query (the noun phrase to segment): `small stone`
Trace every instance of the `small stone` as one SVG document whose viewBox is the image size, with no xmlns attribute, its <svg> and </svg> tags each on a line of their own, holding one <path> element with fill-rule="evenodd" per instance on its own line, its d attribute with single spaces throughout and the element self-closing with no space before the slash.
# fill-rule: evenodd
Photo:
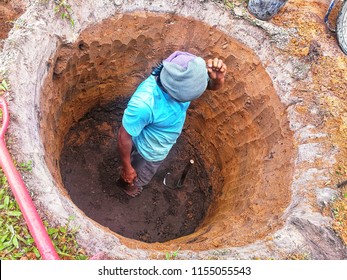
<svg viewBox="0 0 347 280">
<path fill-rule="evenodd" d="M 238 16 L 242 16 L 243 14 L 243 9 L 240 7 L 235 7 L 234 10 L 235 15 Z"/>
<path fill-rule="evenodd" d="M 307 56 L 309 52 L 309 47 L 305 47 L 300 51 L 302 56 Z"/>
<path fill-rule="evenodd" d="M 123 0 L 114 0 L 114 4 L 117 6 L 119 6 L 123 4 Z"/>
</svg>

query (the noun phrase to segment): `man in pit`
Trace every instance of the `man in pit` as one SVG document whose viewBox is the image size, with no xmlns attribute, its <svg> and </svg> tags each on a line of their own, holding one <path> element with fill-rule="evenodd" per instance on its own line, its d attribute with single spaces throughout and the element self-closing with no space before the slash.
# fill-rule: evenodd
<svg viewBox="0 0 347 280">
<path fill-rule="evenodd" d="M 225 63 L 219 58 L 210 59 L 206 61 L 202 58 L 188 52 L 176 51 L 163 61 L 153 71 L 150 77 L 141 83 L 131 98 L 124 112 L 122 123 L 118 133 L 118 149 L 122 165 L 120 177 L 117 183 L 129 196 L 135 197 L 141 193 L 144 186 L 148 184 L 167 155 L 181 133 L 186 117 L 186 113 L 191 101 L 201 96 L 206 89 L 217 90 L 223 86 L 227 69 Z"/>
</svg>

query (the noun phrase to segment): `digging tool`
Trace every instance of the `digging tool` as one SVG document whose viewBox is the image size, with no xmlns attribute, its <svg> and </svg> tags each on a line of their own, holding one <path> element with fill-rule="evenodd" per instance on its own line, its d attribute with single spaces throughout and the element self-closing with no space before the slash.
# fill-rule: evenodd
<svg viewBox="0 0 347 280">
<path fill-rule="evenodd" d="M 185 179 L 187 175 L 188 172 L 194 163 L 194 160 L 192 159 L 190 159 L 188 163 L 186 165 L 179 179 L 176 183 L 172 184 L 170 184 L 170 177 L 171 173 L 169 171 L 165 176 L 163 182 L 164 185 L 172 189 L 178 189 L 182 187 Z"/>
</svg>

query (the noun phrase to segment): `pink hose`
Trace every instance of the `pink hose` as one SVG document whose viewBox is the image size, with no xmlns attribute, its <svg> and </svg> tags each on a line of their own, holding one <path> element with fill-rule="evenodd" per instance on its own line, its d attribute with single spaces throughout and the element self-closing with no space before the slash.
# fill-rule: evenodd
<svg viewBox="0 0 347 280">
<path fill-rule="evenodd" d="M 3 123 L 0 132 L 0 165 L 3 170 L 11 188 L 13 194 L 22 212 L 31 234 L 41 255 L 43 260 L 59 260 L 59 257 L 40 218 L 27 189 L 19 173 L 14 165 L 11 157 L 7 149 L 4 137 L 9 124 L 9 114 L 6 102 L 4 98 L 0 97 L 0 109 L 2 109 L 3 117 Z"/>
</svg>

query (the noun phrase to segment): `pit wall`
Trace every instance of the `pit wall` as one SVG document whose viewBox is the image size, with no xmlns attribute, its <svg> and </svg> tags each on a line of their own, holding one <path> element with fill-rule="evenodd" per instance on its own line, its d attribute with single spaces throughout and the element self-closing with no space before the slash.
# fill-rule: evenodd
<svg viewBox="0 0 347 280">
<path fill-rule="evenodd" d="M 180 258 L 206 258 L 282 258 L 291 253 L 308 253 L 313 258 L 341 258 L 345 253 L 345 249 L 329 228 L 331 219 L 320 214 L 317 210 L 322 202 L 328 201 L 336 194 L 332 189 L 320 187 L 329 179 L 328 169 L 334 164 L 335 150 L 323 150 L 320 145 L 326 136 L 316 133 L 316 126 L 303 123 L 299 112 L 295 112 L 295 105 L 299 100 L 292 94 L 299 78 L 293 74 L 298 66 L 305 66 L 300 62 L 282 55 L 279 49 L 283 47 L 293 34 L 288 30 L 278 28 L 268 23 L 264 23 L 233 15 L 214 2 L 186 1 L 170 1 L 166 3 L 159 1 L 103 1 L 82 0 L 72 4 L 76 25 L 73 29 L 67 22 L 58 20 L 58 16 L 54 14 L 52 5 L 42 5 L 38 1 L 32 4 L 21 18 L 26 24 L 17 30 L 13 30 L 5 43 L 3 51 L 0 55 L 1 61 L 0 70 L 6 71 L 12 89 L 10 107 L 12 119 L 10 136 L 16 156 L 23 161 L 33 160 L 34 164 L 33 173 L 24 179 L 34 196 L 35 202 L 43 215 L 53 223 L 64 224 L 70 215 L 76 216 L 75 223 L 80 227 L 79 242 L 92 255 L 103 251 L 108 258 L 125 259 L 161 258 L 168 251 L 177 249 L 176 245 L 137 249 L 131 247 L 132 241 L 121 239 L 92 222 L 81 213 L 56 185 L 55 179 L 51 174 L 45 163 L 45 151 L 39 134 L 41 90 L 53 63 L 57 49 L 64 44 L 74 43 L 84 29 L 107 18 L 137 11 L 145 11 L 153 13 L 171 14 L 198 20 L 223 32 L 229 37 L 246 45 L 257 56 L 255 66 L 260 65 L 265 68 L 277 95 L 286 108 L 283 113 L 289 121 L 290 127 L 294 132 L 298 151 L 296 155 L 293 182 L 291 186 L 292 195 L 290 203 L 281 218 L 284 222 L 283 226 L 267 237 L 241 247 L 226 245 L 221 248 L 218 242 L 216 249 L 192 251 L 188 249 L 180 251 Z M 310 83 L 310 72 L 299 81 L 305 83 Z M 200 109 L 205 113 L 207 108 L 194 108 L 194 114 L 200 115 Z M 316 169 L 315 163 L 317 159 L 325 163 Z M 330 244 L 328 250 L 319 250 L 326 244 Z M 279 109 L 273 109 L 276 114 L 283 109 L 282 104 Z M 57 156 L 58 146 L 52 155 Z M 312 196 L 318 199 L 312 201 Z M 213 209 L 209 215 L 213 216 Z M 259 100 L 263 98 L 260 93 Z"/>
<path fill-rule="evenodd" d="M 41 93 L 40 122 L 41 134 L 46 152 L 46 162 L 60 188 L 64 189 L 58 165 L 64 137 L 73 123 L 79 120 L 94 106 L 114 101 L 117 96 L 130 96 L 142 80 L 150 74 L 152 66 L 176 50 L 183 50 L 198 54 L 205 58 L 221 57 L 230 69 L 228 73 L 223 91 L 208 92 L 201 98 L 193 103 L 188 115 L 185 133 L 197 154 L 201 155 L 210 178 L 215 198 L 204 222 L 194 234 L 164 243 L 168 245 L 195 250 L 228 246 L 245 245 L 263 237 L 283 223 L 281 217 L 290 200 L 290 185 L 292 176 L 294 151 L 292 134 L 289 130 L 287 118 L 283 117 L 285 110 L 274 90 L 271 80 L 257 58 L 251 50 L 212 27 L 192 19 L 169 15 L 140 12 L 117 16 L 85 29 L 75 43 L 62 45 L 58 50 Z M 131 247 L 155 248 L 155 245 L 133 241 Z"/>
</svg>

